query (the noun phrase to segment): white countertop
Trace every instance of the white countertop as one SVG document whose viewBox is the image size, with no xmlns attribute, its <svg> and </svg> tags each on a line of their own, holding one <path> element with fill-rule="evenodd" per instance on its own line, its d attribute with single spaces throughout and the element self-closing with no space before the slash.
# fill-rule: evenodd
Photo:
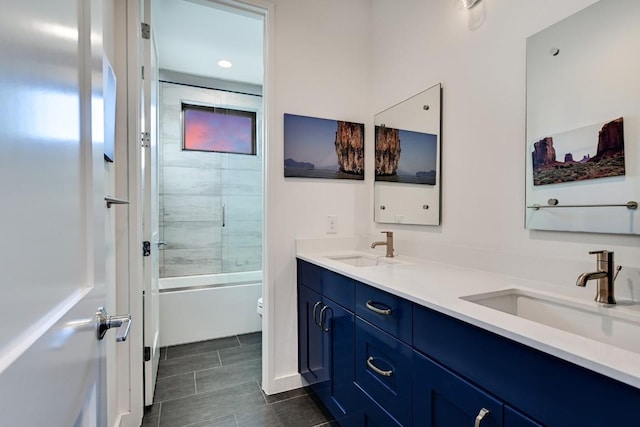
<svg viewBox="0 0 640 427">
<path fill-rule="evenodd" d="M 399 263 L 367 267 L 355 267 L 328 257 L 355 255 L 379 257 L 382 253 L 377 250 L 330 250 L 326 248 L 311 249 L 298 247 L 297 257 L 317 265 L 474 325 L 633 386 L 640 389 L 640 354 L 499 311 L 462 299 L 465 296 L 515 288 L 595 306 L 599 310 L 612 310 L 640 322 L 640 303 L 632 305 L 621 304 L 601 308 L 592 300 L 596 289 L 592 286 L 587 293 L 583 288 L 561 287 L 474 269 L 400 256 L 392 258 Z M 634 338 L 640 340 L 640 336 Z"/>
</svg>

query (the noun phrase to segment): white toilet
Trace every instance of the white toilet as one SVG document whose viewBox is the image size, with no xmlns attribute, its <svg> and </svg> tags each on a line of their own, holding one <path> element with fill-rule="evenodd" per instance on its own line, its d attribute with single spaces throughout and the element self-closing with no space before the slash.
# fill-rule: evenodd
<svg viewBox="0 0 640 427">
<path fill-rule="evenodd" d="M 263 309 L 263 300 L 261 296 L 257 301 L 257 314 L 261 317 L 262 317 Z"/>
</svg>

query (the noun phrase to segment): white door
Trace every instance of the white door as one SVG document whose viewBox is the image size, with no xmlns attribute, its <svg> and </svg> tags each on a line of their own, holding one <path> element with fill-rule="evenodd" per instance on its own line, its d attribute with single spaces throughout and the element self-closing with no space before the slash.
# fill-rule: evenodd
<svg viewBox="0 0 640 427">
<path fill-rule="evenodd" d="M 0 186 L 0 272 L 0 426 L 93 426 L 106 424 L 105 341 L 96 337 L 96 310 L 105 304 L 105 223 L 102 90 L 102 4 L 100 0 L 24 0 L 18 1 L 0 0 Z M 105 336 L 114 340 L 114 331 Z"/>
<path fill-rule="evenodd" d="M 144 335 L 145 357 L 144 383 L 145 405 L 152 405 L 159 360 L 159 252 L 161 245 L 159 230 L 158 152 L 157 136 L 158 74 L 157 51 L 151 25 L 148 39 L 144 39 L 143 46 L 144 75 L 143 88 L 144 93 L 143 112 L 143 127 L 146 141 L 143 145 L 143 194 L 144 198 L 143 213 L 143 226 L 144 240 L 149 243 L 149 253 L 144 259 Z M 144 0 L 144 23 L 151 24 L 151 0 Z"/>
</svg>

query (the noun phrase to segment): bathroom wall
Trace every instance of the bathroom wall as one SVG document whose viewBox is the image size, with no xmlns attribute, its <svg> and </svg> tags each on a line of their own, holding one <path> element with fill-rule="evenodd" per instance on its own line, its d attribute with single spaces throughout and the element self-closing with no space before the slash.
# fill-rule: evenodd
<svg viewBox="0 0 640 427">
<path fill-rule="evenodd" d="M 366 181 L 284 178 L 283 169 L 283 114 L 288 113 L 365 123 L 365 138 L 370 139 L 373 134 L 373 117 L 370 106 L 370 79 L 371 33 L 370 0 L 275 0 L 275 28 L 272 50 L 267 52 L 273 62 L 273 69 L 265 96 L 269 104 L 268 173 L 268 204 L 265 211 L 268 231 L 266 271 L 265 300 L 266 319 L 269 323 L 270 365 L 264 371 L 270 375 L 263 384 L 269 394 L 295 387 L 301 384 L 297 371 L 297 348 L 295 238 L 326 236 L 326 215 L 337 215 L 337 233 L 350 235 L 368 233 L 373 201 L 369 195 L 372 186 L 373 168 L 366 171 Z"/>
<path fill-rule="evenodd" d="M 540 280 L 564 286 L 574 286 L 578 273 L 594 270 L 595 260 L 588 250 L 608 249 L 615 251 L 616 263 L 624 265 L 616 284 L 616 295 L 640 299 L 640 238 L 636 236 L 534 231 L 525 229 L 525 128 L 526 38 L 595 2 L 595 0 L 565 0 L 507 1 L 485 0 L 469 11 L 461 9 L 454 0 L 433 2 L 405 0 L 402 8 L 387 0 L 373 0 L 372 113 L 390 106 L 412 94 L 439 82 L 443 85 L 442 227 L 372 226 L 372 232 L 390 228 L 396 231 L 397 251 Z M 584 292 L 596 295 L 590 283 Z"/>
<path fill-rule="evenodd" d="M 617 281 L 620 295 L 638 295 L 640 252 L 638 237 L 534 231 L 524 229 L 525 38 L 595 2 L 595 0 L 541 0 L 515 1 L 484 0 L 470 12 L 460 9 L 458 0 L 436 1 L 412 0 L 355 0 L 351 1 L 273 0 L 276 12 L 271 105 L 269 121 L 269 200 L 266 213 L 269 233 L 267 266 L 269 282 L 267 287 L 271 329 L 270 377 L 264 385 L 270 394 L 296 386 L 297 359 L 295 269 L 295 238 L 326 236 L 326 215 L 337 215 L 338 235 L 377 234 L 383 229 L 395 230 L 397 253 L 421 256 L 543 280 L 572 287 L 579 272 L 592 270 L 596 262 L 586 252 L 595 249 L 614 249 L 618 263 L 625 265 Z M 443 163 L 442 226 L 375 225 L 373 221 L 373 156 L 368 155 L 364 183 L 282 178 L 282 114 L 289 113 L 365 122 L 366 153 L 373 153 L 373 114 L 439 82 L 443 83 Z M 595 295 L 594 288 L 584 290 Z"/>
<path fill-rule="evenodd" d="M 258 270 L 262 269 L 262 97 L 171 83 L 162 81 L 160 91 L 160 240 L 167 242 L 160 252 L 160 277 L 171 277 Z M 257 156 L 250 155 L 189 151 L 182 150 L 181 101 L 207 104 L 257 112 Z M 223 204 L 225 213 L 223 227 Z"/>
</svg>

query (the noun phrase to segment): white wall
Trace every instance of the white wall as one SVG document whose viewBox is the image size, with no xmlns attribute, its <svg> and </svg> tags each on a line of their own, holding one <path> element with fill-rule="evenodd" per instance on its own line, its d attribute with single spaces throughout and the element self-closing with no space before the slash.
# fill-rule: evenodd
<svg viewBox="0 0 640 427">
<path fill-rule="evenodd" d="M 624 266 L 617 281 L 617 295 L 640 297 L 640 241 L 638 237 L 593 234 L 529 231 L 524 228 L 525 106 L 525 38 L 595 2 L 595 0 L 530 0 L 526 1 L 484 0 L 470 12 L 457 8 L 457 0 L 426 1 L 422 0 L 354 0 L 350 1 L 276 0 L 274 80 L 269 148 L 268 260 L 272 331 L 272 378 L 267 391 L 271 393 L 295 386 L 297 363 L 295 265 L 295 238 L 324 236 L 326 214 L 338 215 L 338 235 L 377 233 L 383 229 L 395 230 L 397 252 L 421 256 L 573 286 L 579 272 L 592 270 L 596 261 L 586 252 L 596 249 L 616 250 L 616 262 Z M 373 220 L 373 114 L 439 82 L 443 83 L 443 105 L 442 226 L 374 225 Z M 363 183 L 282 178 L 282 113 L 291 113 L 366 123 L 366 175 Z M 596 295 L 590 283 L 584 291 Z"/>
<path fill-rule="evenodd" d="M 297 352 L 295 238 L 325 235 L 326 215 L 337 215 L 337 227 L 340 234 L 364 234 L 369 230 L 372 207 L 372 167 L 367 171 L 365 181 L 283 178 L 283 114 L 288 113 L 366 123 L 366 139 L 371 138 L 373 116 L 370 112 L 370 0 L 276 0 L 275 5 L 275 28 L 273 52 L 267 53 L 275 55 L 272 86 L 267 88 L 267 99 L 272 108 L 269 112 L 269 136 L 267 148 L 269 157 L 267 218 L 268 224 L 267 258 L 269 283 L 265 302 L 271 305 L 268 309 L 271 317 L 272 377 L 265 386 L 268 392 L 272 393 L 296 386 L 299 382 L 297 371 Z"/>
<path fill-rule="evenodd" d="M 443 106 L 442 227 L 395 227 L 398 252 L 424 256 L 543 280 L 572 287 L 579 272 L 592 270 L 596 262 L 588 250 L 607 249 L 616 251 L 616 262 L 624 266 L 617 281 L 617 295 L 639 298 L 640 237 L 596 234 L 530 231 L 524 228 L 525 146 L 525 68 L 526 38 L 591 4 L 595 0 L 568 0 L 560 2 L 549 0 L 512 1 L 484 0 L 470 12 L 455 6 L 457 1 L 438 1 L 406 0 L 402 8 L 387 0 L 373 0 L 373 42 L 372 114 L 438 82 L 443 84 Z M 590 283 L 585 292 L 596 294 Z M 374 226 L 372 231 L 391 227 Z"/>
</svg>

